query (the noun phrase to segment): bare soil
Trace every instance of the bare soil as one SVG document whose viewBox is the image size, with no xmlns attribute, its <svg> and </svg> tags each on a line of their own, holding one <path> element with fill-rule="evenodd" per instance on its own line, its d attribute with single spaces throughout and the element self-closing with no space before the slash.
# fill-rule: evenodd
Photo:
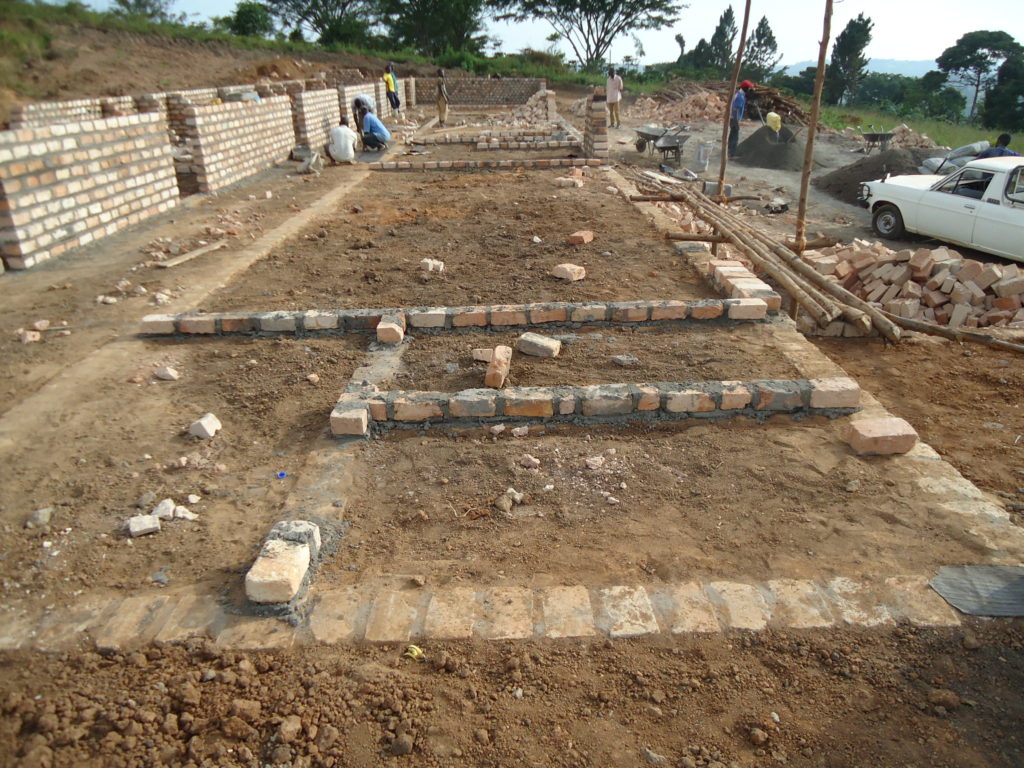
<svg viewBox="0 0 1024 768">
<path fill-rule="evenodd" d="M 463 305 L 565 301 L 705 298 L 713 295 L 694 270 L 654 233 L 642 215 L 620 196 L 609 193 L 600 179 L 589 180 L 583 189 L 564 190 L 553 186 L 554 171 L 449 173 L 375 172 L 339 210 L 251 268 L 244 279 L 210 297 L 202 306 L 208 311 Z M 563 261 L 586 267 L 587 279 L 568 284 L 547 274 Z M 594 240 L 584 246 L 569 245 L 568 236 L 579 229 L 593 230 Z M 445 272 L 428 274 L 420 263 L 424 257 L 445 261 Z"/>
<path fill-rule="evenodd" d="M 798 372 L 776 349 L 770 333 L 761 325 L 746 325 L 726 330 L 695 327 L 634 327 L 621 326 L 584 326 L 577 329 L 530 329 L 563 340 L 560 352 L 556 358 L 538 358 L 514 351 L 520 332 L 419 335 L 402 354 L 403 365 L 395 383 L 397 388 L 442 391 L 454 391 L 482 386 L 487 364 L 474 361 L 471 353 L 474 348 L 492 348 L 501 343 L 514 349 L 508 382 L 510 386 L 582 385 L 627 382 L 747 380 L 754 378 L 799 378 Z M 622 355 L 634 355 L 637 359 L 637 364 L 624 366 L 612 359 Z"/>
</svg>

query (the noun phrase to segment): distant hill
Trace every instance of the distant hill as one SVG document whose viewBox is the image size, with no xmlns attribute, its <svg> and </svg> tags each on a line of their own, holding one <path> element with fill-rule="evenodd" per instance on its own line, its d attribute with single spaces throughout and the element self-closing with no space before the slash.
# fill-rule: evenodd
<svg viewBox="0 0 1024 768">
<path fill-rule="evenodd" d="M 910 61 L 887 59 L 870 59 L 868 66 L 868 71 L 901 75 L 913 77 L 920 77 L 932 70 L 936 69 L 936 60 L 924 60 Z M 786 67 L 785 72 L 789 75 L 796 75 L 807 67 L 816 67 L 817 61 L 804 61 Z"/>
</svg>

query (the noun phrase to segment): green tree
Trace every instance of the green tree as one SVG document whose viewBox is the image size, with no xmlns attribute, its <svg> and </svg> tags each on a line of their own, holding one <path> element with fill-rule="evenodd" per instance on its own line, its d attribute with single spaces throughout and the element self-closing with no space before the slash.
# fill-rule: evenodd
<svg viewBox="0 0 1024 768">
<path fill-rule="evenodd" d="M 177 15 L 170 13 L 175 0 L 113 0 L 112 7 L 113 11 L 122 15 L 139 16 L 155 21 L 180 21 L 184 20 L 184 14 Z"/>
<path fill-rule="evenodd" d="M 982 108 L 982 122 L 985 127 L 1005 129 L 1019 131 L 1024 130 L 1024 56 L 1013 56 L 1006 59 L 998 70 L 995 83 L 988 93 Z"/>
<path fill-rule="evenodd" d="M 777 42 L 769 23 L 767 17 L 762 17 L 751 36 L 744 53 L 743 70 L 749 78 L 758 81 L 768 80 L 775 72 L 782 58 L 778 51 Z"/>
<path fill-rule="evenodd" d="M 547 21 L 570 46 L 584 69 L 595 70 L 602 65 L 614 40 L 622 34 L 642 30 L 663 28 L 675 22 L 684 5 L 674 0 L 507 0 L 500 5 L 509 11 L 499 18 L 521 21 L 535 19 Z"/>
<path fill-rule="evenodd" d="M 734 58 L 733 46 L 738 33 L 733 10 L 730 4 L 722 14 L 709 43 L 710 62 L 712 67 L 723 77 L 727 76 L 732 70 Z"/>
<path fill-rule="evenodd" d="M 834 104 L 844 103 L 853 99 L 858 86 L 865 75 L 868 59 L 864 56 L 864 52 L 871 39 L 872 21 L 861 13 L 857 17 L 851 20 L 836 39 L 825 75 L 823 98 L 827 103 Z"/>
<path fill-rule="evenodd" d="M 685 45 L 685 39 L 682 34 L 677 33 L 674 38 L 680 50 L 677 60 L 677 64 L 682 64 L 685 59 L 686 50 Z"/>
<path fill-rule="evenodd" d="M 959 84 L 972 88 L 973 95 L 968 117 L 974 117 L 979 99 L 995 82 L 994 73 L 1007 58 L 1021 55 L 1024 50 L 1008 33 L 1001 31 L 972 31 L 959 38 L 955 45 L 945 50 L 936 61 L 939 69 Z"/>
<path fill-rule="evenodd" d="M 274 21 L 269 9 L 264 3 L 247 0 L 240 0 L 236 5 L 234 12 L 229 16 L 214 19 L 215 24 L 226 29 L 233 34 L 241 36 L 260 37 L 266 37 L 274 33 Z"/>
<path fill-rule="evenodd" d="M 484 11 L 488 4 L 485 0 L 382 0 L 380 7 L 381 17 L 391 39 L 401 46 L 410 47 L 424 55 L 433 57 L 446 50 L 480 53 L 487 41 L 486 36 L 482 35 Z"/>
<path fill-rule="evenodd" d="M 782 89 L 787 89 L 795 94 L 812 95 L 814 91 L 814 86 L 817 70 L 816 65 L 802 69 L 798 75 L 788 75 L 783 72 L 780 72 L 772 76 L 769 81 L 772 86 Z"/>
<path fill-rule="evenodd" d="M 683 56 L 682 61 L 683 69 L 695 75 L 705 75 L 710 76 L 719 74 L 715 70 L 713 53 L 710 45 L 705 38 L 701 38 L 691 51 Z"/>
<path fill-rule="evenodd" d="M 369 36 L 370 21 L 372 8 L 369 0 L 268 0 L 268 6 L 272 14 L 287 28 L 300 29 L 306 26 L 315 33 L 321 44 L 356 42 Z"/>
</svg>

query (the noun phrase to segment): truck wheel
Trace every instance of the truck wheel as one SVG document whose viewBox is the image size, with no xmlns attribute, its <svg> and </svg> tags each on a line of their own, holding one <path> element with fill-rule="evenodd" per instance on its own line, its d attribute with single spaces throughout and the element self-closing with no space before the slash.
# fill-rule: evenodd
<svg viewBox="0 0 1024 768">
<path fill-rule="evenodd" d="M 886 239 L 901 239 L 906 233 L 901 213 L 895 205 L 885 204 L 875 210 L 872 220 L 872 227 L 877 234 Z"/>
</svg>

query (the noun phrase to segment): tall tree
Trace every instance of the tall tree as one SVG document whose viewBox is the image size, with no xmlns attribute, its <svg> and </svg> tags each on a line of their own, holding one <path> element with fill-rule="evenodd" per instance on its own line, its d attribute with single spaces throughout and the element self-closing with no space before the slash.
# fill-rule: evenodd
<svg viewBox="0 0 1024 768">
<path fill-rule="evenodd" d="M 974 117 L 979 99 L 995 82 L 994 73 L 1003 61 L 1014 56 L 1020 56 L 1024 50 L 1008 33 L 1001 31 L 973 31 L 962 36 L 955 45 L 945 50 L 936 61 L 939 69 L 950 77 L 955 82 L 973 89 L 973 95 L 968 117 Z"/>
<path fill-rule="evenodd" d="M 677 33 L 674 37 L 676 42 L 679 47 L 679 54 L 677 60 L 677 64 L 681 64 L 684 62 L 686 51 L 685 44 L 685 40 L 682 34 Z"/>
<path fill-rule="evenodd" d="M 769 79 L 775 72 L 782 58 L 778 51 L 777 42 L 766 16 L 762 17 L 749 40 L 744 53 L 743 69 L 748 76 L 756 81 L 763 81 Z"/>
<path fill-rule="evenodd" d="M 995 85 L 989 90 L 982 108 L 982 123 L 987 127 L 1019 131 L 1024 130 L 1024 56 L 1011 56 L 1005 60 L 998 70 Z"/>
<path fill-rule="evenodd" d="M 730 4 L 722 14 L 718 24 L 711 38 L 709 45 L 712 66 L 724 77 L 731 73 L 733 62 L 733 48 L 738 31 L 733 10 Z"/>
<path fill-rule="evenodd" d="M 685 4 L 672 0 L 509 0 L 502 5 L 510 11 L 500 18 L 522 21 L 536 19 L 547 21 L 571 47 L 576 57 L 585 69 L 596 70 L 602 65 L 614 40 L 622 34 L 641 30 L 665 28 L 675 22 Z"/>
<path fill-rule="evenodd" d="M 827 103 L 836 104 L 847 101 L 854 97 L 858 86 L 866 73 L 866 68 L 869 60 L 864 56 L 864 52 L 871 39 L 872 21 L 861 13 L 857 17 L 851 20 L 835 40 L 829 64 L 826 67 L 823 97 Z"/>
<path fill-rule="evenodd" d="M 170 12 L 175 0 L 113 0 L 112 10 L 119 14 L 144 17 L 153 21 L 182 21 L 185 14 L 177 15 Z"/>
<path fill-rule="evenodd" d="M 433 57 L 447 50 L 479 53 L 487 42 L 487 37 L 482 35 L 484 11 L 489 4 L 486 0 L 381 0 L 379 9 L 383 23 L 392 39 L 400 45 L 413 48 L 423 55 Z"/>
<path fill-rule="evenodd" d="M 238 0 L 234 11 L 230 16 L 214 19 L 215 23 L 224 27 L 234 35 L 256 37 L 266 37 L 274 32 L 274 23 L 273 18 L 268 8 L 264 3 L 251 0 Z"/>
<path fill-rule="evenodd" d="M 352 42 L 369 33 L 371 6 L 369 0 L 268 0 L 267 4 L 273 14 L 281 21 L 283 26 L 299 29 L 306 26 L 315 33 L 321 43 Z"/>
</svg>

